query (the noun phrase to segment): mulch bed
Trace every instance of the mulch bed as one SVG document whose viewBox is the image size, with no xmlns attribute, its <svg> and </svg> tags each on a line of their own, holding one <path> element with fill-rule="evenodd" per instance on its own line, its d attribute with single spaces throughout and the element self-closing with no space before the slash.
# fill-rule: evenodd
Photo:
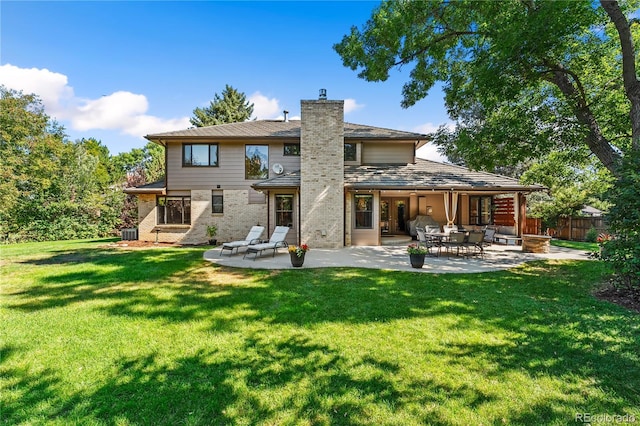
<svg viewBox="0 0 640 426">
<path fill-rule="evenodd" d="M 608 301 L 636 312 L 640 313 L 640 289 L 631 289 L 624 287 L 617 287 L 612 284 L 608 284 L 607 286 L 597 291 L 594 295 L 599 299 Z"/>
</svg>

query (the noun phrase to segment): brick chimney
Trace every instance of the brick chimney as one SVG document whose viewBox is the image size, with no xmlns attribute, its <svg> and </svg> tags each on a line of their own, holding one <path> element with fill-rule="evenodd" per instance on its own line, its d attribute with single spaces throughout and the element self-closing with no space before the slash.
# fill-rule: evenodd
<svg viewBox="0 0 640 426">
<path fill-rule="evenodd" d="M 339 248 L 344 246 L 344 100 L 326 100 L 326 91 L 321 90 L 320 100 L 301 100 L 301 185 L 300 189 L 301 217 L 301 243 L 306 243 L 312 248 Z"/>
</svg>

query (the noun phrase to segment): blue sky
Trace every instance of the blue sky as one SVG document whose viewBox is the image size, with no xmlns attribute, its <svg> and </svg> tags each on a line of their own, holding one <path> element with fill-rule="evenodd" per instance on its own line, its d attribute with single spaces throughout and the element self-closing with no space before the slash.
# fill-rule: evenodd
<svg viewBox="0 0 640 426">
<path fill-rule="evenodd" d="M 410 131 L 427 132 L 449 122 L 440 89 L 434 88 L 427 98 L 409 109 L 400 108 L 402 84 L 407 80 L 410 69 L 394 70 L 387 82 L 370 83 L 358 78 L 355 72 L 343 66 L 340 58 L 332 48 L 354 25 L 362 27 L 378 3 L 365 1 L 343 2 L 250 2 L 246 1 L 230 2 L 21 2 L 1 1 L 0 85 L 40 95 L 47 113 L 63 125 L 71 139 L 96 137 L 114 154 L 145 145 L 145 134 L 187 128 L 194 108 L 204 106 L 228 84 L 245 94 L 255 105 L 254 116 L 260 119 L 282 118 L 282 110 L 289 110 L 291 118 L 300 117 L 300 99 L 316 99 L 320 88 L 326 88 L 329 99 L 345 99 L 345 121 Z M 422 157 L 439 158 L 429 146 L 419 152 Z"/>
</svg>

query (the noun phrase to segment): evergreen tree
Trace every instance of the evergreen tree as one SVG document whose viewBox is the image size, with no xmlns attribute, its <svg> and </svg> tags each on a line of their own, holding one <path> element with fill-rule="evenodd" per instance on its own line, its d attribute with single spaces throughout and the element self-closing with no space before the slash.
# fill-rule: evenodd
<svg viewBox="0 0 640 426">
<path fill-rule="evenodd" d="M 209 107 L 201 108 L 196 108 L 193 112 L 194 116 L 190 120 L 191 124 L 197 127 L 202 127 L 228 123 L 240 122 L 248 120 L 253 113 L 254 105 L 247 100 L 245 94 L 239 92 L 229 85 L 226 85 L 224 90 L 221 96 L 216 93 L 213 101 L 211 101 Z"/>
</svg>

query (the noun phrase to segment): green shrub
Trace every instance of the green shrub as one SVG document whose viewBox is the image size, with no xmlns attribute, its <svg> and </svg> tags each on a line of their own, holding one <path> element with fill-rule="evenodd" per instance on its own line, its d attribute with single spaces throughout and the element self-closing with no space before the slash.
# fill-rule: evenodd
<svg viewBox="0 0 640 426">
<path fill-rule="evenodd" d="M 613 266 L 616 277 L 616 282 L 630 288 L 634 287 L 640 290 L 640 152 L 631 151 L 625 158 L 621 170 L 620 178 L 616 182 L 611 192 L 611 198 L 614 204 L 607 216 L 610 231 L 613 238 L 603 244 L 602 258 Z"/>
<path fill-rule="evenodd" d="M 587 231 L 587 232 L 585 235 L 585 241 L 588 242 L 596 242 L 598 236 L 598 232 L 596 228 L 592 227 Z"/>
</svg>

